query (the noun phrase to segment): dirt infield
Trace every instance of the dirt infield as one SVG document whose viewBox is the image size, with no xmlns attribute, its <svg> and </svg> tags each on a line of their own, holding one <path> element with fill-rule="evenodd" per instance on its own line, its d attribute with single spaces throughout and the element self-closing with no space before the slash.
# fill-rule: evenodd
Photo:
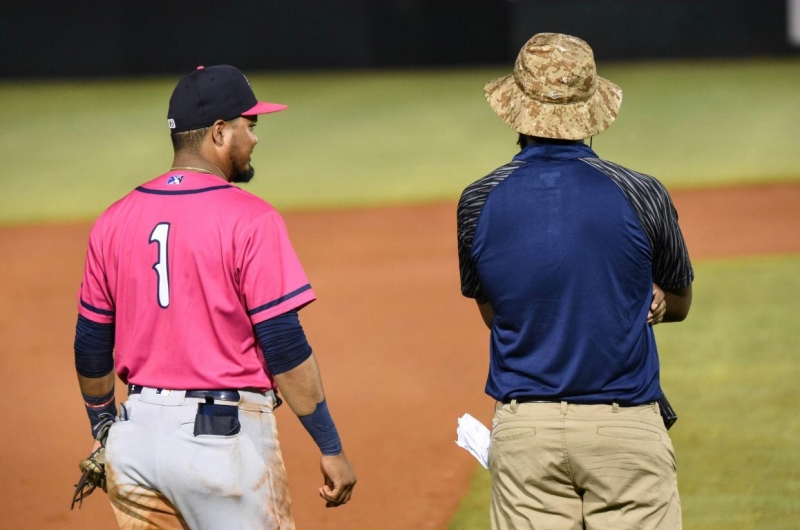
<svg viewBox="0 0 800 530">
<path fill-rule="evenodd" d="M 359 479 L 351 505 L 327 511 L 315 492 L 320 482 L 316 449 L 286 406 L 278 411 L 282 443 L 299 529 L 383 530 L 444 528 L 466 490 L 475 462 L 454 444 L 456 418 L 466 411 L 489 423 L 491 402 L 482 392 L 487 364 L 487 336 L 473 303 L 460 297 L 456 255 L 454 203 L 423 206 L 285 214 L 294 243 L 319 298 L 302 312 L 302 321 L 322 367 L 328 398 Z M 77 480 L 77 463 L 90 447 L 88 425 L 80 401 L 72 359 L 76 291 L 80 278 L 89 223 L 67 225 L 0 228 L 0 250 L 8 261 L 0 281 L 0 334 L 3 338 L 0 360 L 0 394 L 6 403 L 0 412 L 3 480 L 0 486 L 0 529 L 109 529 L 117 527 L 103 493 L 89 497 L 81 511 L 69 512 L 72 485 Z M 693 259 L 800 252 L 800 183 L 781 185 L 679 192 L 673 194 Z"/>
</svg>

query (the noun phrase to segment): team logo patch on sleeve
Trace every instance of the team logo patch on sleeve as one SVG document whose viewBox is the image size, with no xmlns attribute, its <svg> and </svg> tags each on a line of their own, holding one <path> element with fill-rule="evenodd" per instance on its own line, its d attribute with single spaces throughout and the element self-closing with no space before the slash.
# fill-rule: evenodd
<svg viewBox="0 0 800 530">
<path fill-rule="evenodd" d="M 167 185 L 177 185 L 181 184 L 184 177 L 183 175 L 172 175 L 168 178 L 167 183 Z"/>
</svg>

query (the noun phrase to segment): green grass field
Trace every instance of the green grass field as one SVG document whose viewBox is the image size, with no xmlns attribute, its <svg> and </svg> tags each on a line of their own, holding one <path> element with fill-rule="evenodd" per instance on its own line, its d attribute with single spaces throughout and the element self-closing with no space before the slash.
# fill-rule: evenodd
<svg viewBox="0 0 800 530">
<path fill-rule="evenodd" d="M 662 368 L 662 384 L 680 418 L 670 432 L 676 451 L 685 528 L 696 530 L 796 530 L 800 524 L 800 419 L 797 402 L 797 382 L 800 378 L 800 330 L 796 322 L 800 309 L 797 295 L 800 291 L 800 256 L 703 262 L 697 265 L 693 308 L 684 323 L 660 325 L 656 328 Z M 488 528 L 489 476 L 483 468 L 477 468 L 469 494 L 452 523 L 451 530 L 483 530 Z"/>
<path fill-rule="evenodd" d="M 249 75 L 258 97 L 291 105 L 288 111 L 262 118 L 257 131 L 261 140 L 252 158 L 259 175 L 248 188 L 282 209 L 331 207 L 456 199 L 462 188 L 506 161 L 515 153 L 515 134 L 496 118 L 483 99 L 482 85 L 505 69 L 398 72 Z M 600 74 L 618 83 L 625 92 L 618 122 L 594 140 L 594 148 L 604 157 L 661 178 L 670 188 L 800 178 L 796 156 L 800 127 L 800 108 L 796 87 L 800 85 L 800 59 L 776 61 L 635 63 L 600 67 Z M 48 82 L 0 82 L 0 158 L 4 162 L 0 200 L 0 223 L 92 218 L 115 199 L 170 167 L 171 151 L 166 122 L 168 99 L 178 76 L 167 78 Z"/>
</svg>

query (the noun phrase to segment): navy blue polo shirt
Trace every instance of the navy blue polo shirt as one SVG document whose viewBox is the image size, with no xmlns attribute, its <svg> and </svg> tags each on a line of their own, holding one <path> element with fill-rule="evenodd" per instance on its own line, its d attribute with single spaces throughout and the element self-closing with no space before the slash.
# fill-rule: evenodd
<svg viewBox="0 0 800 530">
<path fill-rule="evenodd" d="M 665 188 L 655 179 L 601 159 L 584 143 L 528 145 L 510 162 L 465 189 L 458 206 L 458 243 L 463 295 L 491 304 L 495 317 L 491 328 L 490 366 L 486 392 L 500 402 L 515 399 L 561 400 L 577 403 L 619 403 L 627 406 L 648 403 L 661 397 L 658 356 L 652 328 L 646 324 L 654 282 L 665 288 L 680 288 L 692 283 L 693 273 L 675 209 Z"/>
</svg>

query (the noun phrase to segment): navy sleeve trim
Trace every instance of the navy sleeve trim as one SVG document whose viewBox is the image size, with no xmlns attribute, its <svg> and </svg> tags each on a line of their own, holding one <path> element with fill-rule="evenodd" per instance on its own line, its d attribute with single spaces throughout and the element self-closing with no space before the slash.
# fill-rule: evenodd
<svg viewBox="0 0 800 530">
<path fill-rule="evenodd" d="M 251 316 L 258 313 L 278 305 L 312 288 L 310 284 L 307 284 L 279 298 L 267 303 L 252 309 L 248 311 L 248 315 Z"/>
<path fill-rule="evenodd" d="M 308 343 L 296 311 L 292 310 L 255 325 L 254 330 L 260 344 L 267 367 L 272 375 L 288 372 L 301 364 L 311 356 L 312 350 Z"/>
<path fill-rule="evenodd" d="M 107 316 L 114 316 L 115 314 L 114 312 L 97 308 L 87 303 L 81 299 L 80 302 L 81 306 L 95 313 Z"/>
<path fill-rule="evenodd" d="M 140 187 L 135 188 L 135 190 L 143 193 L 159 195 L 184 195 L 195 194 L 224 189 L 235 187 L 230 185 L 221 185 L 217 186 L 197 189 L 187 190 L 156 190 Z"/>
</svg>

